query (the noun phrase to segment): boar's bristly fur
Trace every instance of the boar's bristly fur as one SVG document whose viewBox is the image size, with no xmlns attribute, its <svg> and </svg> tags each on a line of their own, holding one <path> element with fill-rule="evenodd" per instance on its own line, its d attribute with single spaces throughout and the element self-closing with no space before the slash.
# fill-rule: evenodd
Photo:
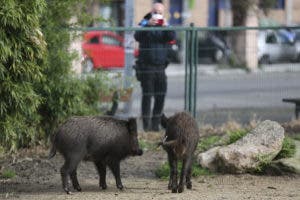
<svg viewBox="0 0 300 200">
<path fill-rule="evenodd" d="M 142 151 L 139 147 L 137 135 L 137 126 L 135 117 L 128 120 L 121 120 L 106 116 L 86 116 L 84 117 L 72 117 L 59 127 L 52 139 L 52 148 L 49 154 L 49 158 L 53 157 L 56 153 L 56 150 L 62 154 L 65 160 L 65 162 L 61 169 L 61 173 L 63 189 L 69 194 L 68 178 L 70 176 L 74 189 L 81 191 L 81 188 L 78 182 L 76 171 L 78 165 L 81 160 L 88 160 L 93 161 L 99 174 L 99 184 L 102 189 L 106 189 L 106 167 L 108 166 L 111 170 L 116 180 L 116 184 L 119 189 L 123 188 L 120 176 L 120 161 L 129 156 L 142 155 Z"/>
<path fill-rule="evenodd" d="M 168 188 L 172 190 L 173 193 L 179 192 L 179 193 L 183 192 L 185 184 L 189 190 L 192 188 L 191 176 L 192 168 L 192 161 L 194 152 L 196 149 L 199 139 L 199 129 L 197 123 L 194 118 L 185 112 L 181 112 L 176 114 L 169 118 L 164 115 L 162 117 L 161 124 L 166 130 L 164 140 L 160 143 L 168 154 L 168 159 L 170 167 L 170 176 Z M 179 184 L 177 182 L 177 165 L 179 160 L 183 161 L 182 162 L 182 167 Z"/>
</svg>

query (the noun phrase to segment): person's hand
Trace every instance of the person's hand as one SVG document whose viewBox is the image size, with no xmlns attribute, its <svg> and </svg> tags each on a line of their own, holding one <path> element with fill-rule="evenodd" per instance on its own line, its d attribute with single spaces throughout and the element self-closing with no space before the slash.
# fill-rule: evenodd
<svg viewBox="0 0 300 200">
<path fill-rule="evenodd" d="M 158 20 L 154 18 L 150 18 L 148 22 L 148 25 L 153 26 L 155 26 L 157 24 Z"/>
<path fill-rule="evenodd" d="M 168 22 L 165 17 L 164 19 L 163 17 L 163 22 L 162 26 L 168 26 Z"/>
</svg>

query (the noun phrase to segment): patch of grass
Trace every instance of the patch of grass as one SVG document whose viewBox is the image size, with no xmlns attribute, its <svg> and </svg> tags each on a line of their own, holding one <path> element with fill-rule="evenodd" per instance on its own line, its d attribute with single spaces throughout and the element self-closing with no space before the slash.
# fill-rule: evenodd
<svg viewBox="0 0 300 200">
<path fill-rule="evenodd" d="M 4 169 L 0 175 L 1 178 L 6 179 L 10 179 L 14 177 L 15 177 L 16 173 L 12 170 L 8 169 L 5 170 Z"/>
<path fill-rule="evenodd" d="M 296 134 L 291 137 L 292 139 L 300 141 L 300 133 L 298 133 Z"/>
<path fill-rule="evenodd" d="M 144 150 L 154 150 L 157 146 L 155 143 L 149 142 L 145 140 L 141 139 L 140 138 L 139 143 L 140 148 L 142 148 Z"/>
<path fill-rule="evenodd" d="M 268 166 L 270 166 L 271 160 L 269 155 L 265 155 L 261 156 L 258 156 L 257 158 L 260 163 L 257 167 L 254 172 L 257 173 L 263 173 Z"/>
<path fill-rule="evenodd" d="M 295 144 L 292 138 L 286 137 L 285 136 L 283 143 L 281 151 L 279 152 L 275 159 L 287 158 L 291 157 L 295 154 L 296 150 Z"/>
<path fill-rule="evenodd" d="M 198 142 L 197 150 L 200 152 L 206 151 L 207 150 L 212 147 L 212 145 L 219 141 L 221 137 L 219 136 L 208 136 L 210 137 L 206 137 L 200 140 L 199 144 Z"/>
<path fill-rule="evenodd" d="M 239 129 L 241 130 L 231 131 L 226 133 L 229 135 L 229 139 L 228 144 L 231 144 L 235 142 L 246 135 L 248 132 L 248 131 L 244 129 Z"/>
<path fill-rule="evenodd" d="M 166 161 L 165 163 L 161 165 L 157 170 L 156 168 L 155 175 L 159 178 L 165 180 L 169 179 L 170 168 L 168 163 Z M 192 177 L 197 177 L 203 175 L 212 175 L 212 173 L 207 169 L 200 167 L 197 163 L 193 163 L 192 170 Z M 182 167 L 182 163 L 180 161 L 178 164 L 178 173 L 179 175 Z"/>
</svg>

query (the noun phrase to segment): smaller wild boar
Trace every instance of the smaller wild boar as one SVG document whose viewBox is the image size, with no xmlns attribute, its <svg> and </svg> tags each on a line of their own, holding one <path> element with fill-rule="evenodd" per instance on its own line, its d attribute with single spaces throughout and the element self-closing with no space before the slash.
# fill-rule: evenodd
<svg viewBox="0 0 300 200">
<path fill-rule="evenodd" d="M 192 163 L 194 151 L 195 151 L 199 140 L 199 129 L 196 121 L 188 113 L 184 112 L 180 112 L 167 119 L 163 114 L 161 121 L 162 126 L 166 129 L 164 140 L 158 144 L 163 146 L 164 150 L 167 152 L 170 169 L 170 177 L 169 182 L 168 189 L 171 189 L 173 193 L 179 192 L 179 193 L 183 192 L 186 184 L 188 190 L 192 188 L 191 176 L 192 170 Z M 182 167 L 179 184 L 177 180 L 177 163 L 180 159 L 182 162 Z"/>
<path fill-rule="evenodd" d="M 128 120 L 129 121 L 116 119 L 112 117 L 104 116 L 87 116 L 83 117 L 74 117 L 69 119 L 57 129 L 58 130 L 52 139 L 52 148 L 49 154 L 49 159 L 56 155 L 56 149 L 61 153 L 65 160 L 64 164 L 61 168 L 62 187 L 67 194 L 70 194 L 68 183 L 68 180 L 70 176 L 74 189 L 81 192 L 81 188 L 78 182 L 76 170 L 80 161 L 84 159 L 93 161 L 99 174 L 99 186 L 103 189 L 107 189 L 106 178 L 106 167 L 109 167 L 115 177 L 117 188 L 123 189 L 123 187 L 120 176 L 120 161 L 131 155 L 131 156 L 142 155 L 143 151 L 139 147 L 137 135 L 137 125 L 135 117 Z"/>
</svg>

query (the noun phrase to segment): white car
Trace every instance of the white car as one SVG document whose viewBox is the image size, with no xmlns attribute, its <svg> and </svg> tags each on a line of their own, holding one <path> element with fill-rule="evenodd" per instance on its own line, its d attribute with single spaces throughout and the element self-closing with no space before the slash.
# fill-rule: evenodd
<svg viewBox="0 0 300 200">
<path fill-rule="evenodd" d="M 295 44 L 297 55 L 297 59 L 296 57 L 297 60 L 295 61 L 300 62 L 300 29 L 296 29 L 298 30 L 295 30 L 296 35 L 295 36 Z"/>
<path fill-rule="evenodd" d="M 298 56 L 297 49 L 294 41 L 292 41 L 287 37 L 279 31 L 269 30 L 265 31 L 259 31 L 258 40 L 258 60 L 260 64 L 268 64 L 276 62 L 293 62 L 297 60 Z"/>
</svg>

